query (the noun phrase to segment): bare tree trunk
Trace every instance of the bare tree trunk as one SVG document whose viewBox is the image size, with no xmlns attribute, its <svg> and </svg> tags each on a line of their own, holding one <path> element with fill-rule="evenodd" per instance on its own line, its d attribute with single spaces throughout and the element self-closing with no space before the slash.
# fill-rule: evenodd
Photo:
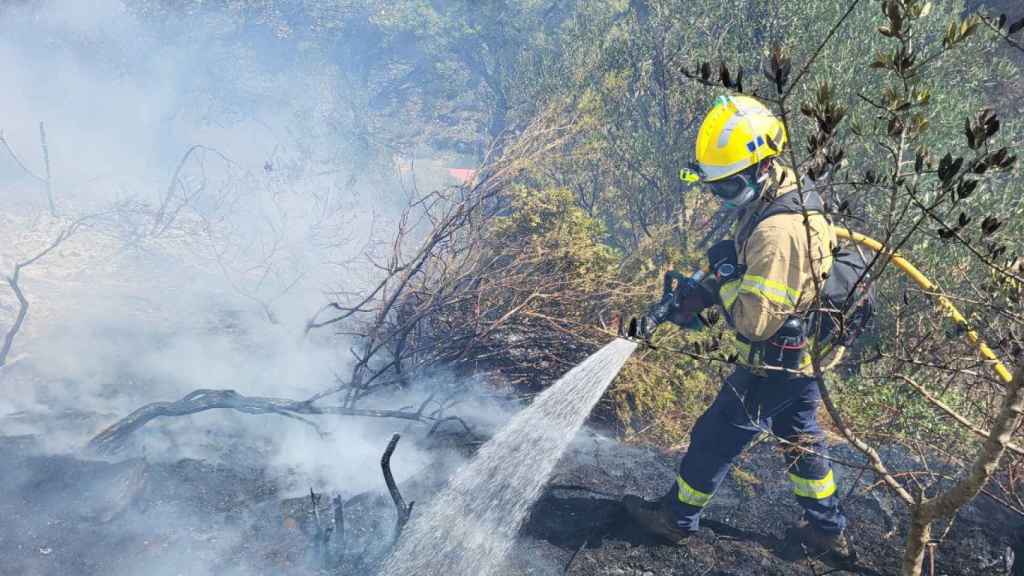
<svg viewBox="0 0 1024 576">
<path fill-rule="evenodd" d="M 911 508 L 910 524 L 908 530 L 901 567 L 901 574 L 905 576 L 921 576 L 926 549 L 931 537 L 931 520 L 925 517 L 922 509 L 918 504 Z"/>
</svg>

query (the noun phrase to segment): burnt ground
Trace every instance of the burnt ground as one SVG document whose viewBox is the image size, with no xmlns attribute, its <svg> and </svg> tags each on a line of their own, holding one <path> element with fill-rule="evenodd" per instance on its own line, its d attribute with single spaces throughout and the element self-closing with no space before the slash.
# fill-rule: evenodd
<svg viewBox="0 0 1024 576">
<path fill-rule="evenodd" d="M 573 454 L 566 457 L 545 496 L 534 509 L 519 546 L 518 561 L 533 554 L 548 556 L 558 568 L 543 573 L 626 575 L 676 574 L 684 576 L 803 575 L 824 574 L 831 568 L 814 560 L 790 564 L 777 556 L 786 527 L 800 517 L 800 509 L 792 497 L 782 466 L 782 458 L 770 445 L 757 446 L 743 455 L 707 510 L 704 532 L 682 548 L 666 545 L 638 532 L 625 518 L 617 499 L 624 493 L 636 493 L 652 499 L 663 493 L 673 482 L 676 460 L 648 449 L 629 447 L 610 441 L 592 440 L 578 443 Z M 869 575 L 897 573 L 901 533 L 900 504 L 881 491 L 866 492 L 871 476 L 844 466 L 835 467 L 851 526 L 849 538 L 858 555 L 858 565 L 848 573 Z M 958 516 L 945 542 L 936 549 L 936 574 L 961 575 L 992 575 L 1008 573 L 1006 560 L 1008 539 L 1024 522 L 981 498 Z M 861 459 L 841 445 L 834 448 L 834 457 L 852 463 Z M 890 462 L 901 457 L 897 454 L 889 454 Z"/>
<path fill-rule="evenodd" d="M 344 499 L 344 533 L 318 549 L 311 536 L 317 531 L 308 496 L 279 493 L 275 479 L 259 468 L 191 460 L 148 462 L 140 458 L 109 461 L 40 454 L 32 437 L 0 438 L 0 575 L 188 575 L 320 574 L 323 563 L 342 567 L 333 573 L 366 574 L 389 547 L 396 514 L 386 493 L 364 493 Z M 618 501 L 624 493 L 658 496 L 673 481 L 675 459 L 649 449 L 633 447 L 591 435 L 582 435 L 561 462 L 544 496 L 536 505 L 511 556 L 507 574 L 648 575 L 719 576 L 825 574 L 829 568 L 815 561 L 789 563 L 776 556 L 786 526 L 800 516 L 784 476 L 781 457 L 768 445 L 757 446 L 744 455 L 708 509 L 706 531 L 682 548 L 662 544 L 635 529 L 625 518 Z M 1006 575 L 1006 546 L 1023 522 L 981 498 L 960 514 L 936 555 L 937 575 Z M 900 513 L 898 504 L 882 492 L 862 492 L 870 480 L 852 468 L 836 468 L 852 527 L 849 537 L 860 558 L 854 574 L 894 574 L 898 561 Z M 440 488 L 451 469 L 430 466 L 402 486 L 407 499 L 423 501 Z M 324 522 L 333 514 L 327 498 L 320 500 Z M 840 459 L 857 460 L 849 450 L 837 446 L 835 453 Z"/>
</svg>

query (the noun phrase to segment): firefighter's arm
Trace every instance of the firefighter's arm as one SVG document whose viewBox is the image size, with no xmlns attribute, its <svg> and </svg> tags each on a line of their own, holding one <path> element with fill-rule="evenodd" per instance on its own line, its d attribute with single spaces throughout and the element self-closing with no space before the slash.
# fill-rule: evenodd
<svg viewBox="0 0 1024 576">
<path fill-rule="evenodd" d="M 799 286 L 793 288 L 791 261 L 799 252 L 784 231 L 770 227 L 758 227 L 745 244 L 742 275 L 721 283 L 718 292 L 721 303 L 731 323 L 737 332 L 752 341 L 762 341 L 771 337 L 795 309 L 800 297 Z"/>
</svg>

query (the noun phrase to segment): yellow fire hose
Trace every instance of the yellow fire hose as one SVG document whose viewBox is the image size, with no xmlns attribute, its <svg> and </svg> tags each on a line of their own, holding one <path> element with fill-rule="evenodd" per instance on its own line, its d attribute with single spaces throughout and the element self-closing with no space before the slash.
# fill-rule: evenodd
<svg viewBox="0 0 1024 576">
<path fill-rule="evenodd" d="M 983 358 L 989 361 L 997 375 L 1006 383 L 1010 383 L 1012 379 L 1012 374 L 991 349 L 981 338 L 976 331 L 970 328 L 965 317 L 947 296 L 942 294 L 938 286 L 932 282 L 907 260 L 887 249 L 878 241 L 859 233 L 840 227 L 834 227 L 837 237 L 855 242 L 875 252 L 886 256 L 924 290 L 937 295 L 938 307 L 949 316 L 957 325 L 965 330 L 967 339 L 979 351 Z"/>
</svg>

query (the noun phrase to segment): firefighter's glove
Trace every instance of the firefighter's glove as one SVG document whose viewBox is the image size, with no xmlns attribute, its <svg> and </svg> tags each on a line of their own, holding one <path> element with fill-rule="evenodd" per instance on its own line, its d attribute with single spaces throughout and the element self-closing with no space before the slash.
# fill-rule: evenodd
<svg viewBox="0 0 1024 576">
<path fill-rule="evenodd" d="M 691 280 L 685 284 L 678 287 L 676 294 L 676 305 L 670 318 L 672 322 L 686 329 L 697 330 L 703 328 L 703 323 L 698 316 L 702 311 L 716 303 L 716 294 L 706 286 L 704 282 L 698 282 Z"/>
</svg>

